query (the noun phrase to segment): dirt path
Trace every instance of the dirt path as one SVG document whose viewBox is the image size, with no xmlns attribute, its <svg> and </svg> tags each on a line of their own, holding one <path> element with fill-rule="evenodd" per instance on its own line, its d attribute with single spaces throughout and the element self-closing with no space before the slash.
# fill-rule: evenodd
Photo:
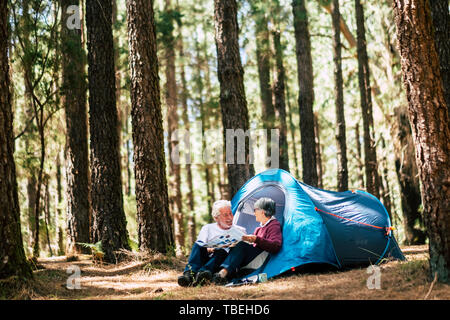
<svg viewBox="0 0 450 320">
<path fill-rule="evenodd" d="M 229 288 L 211 285 L 201 287 L 185 288 L 179 287 L 176 280 L 186 262 L 158 255 L 142 260 L 136 259 L 131 262 L 113 266 L 104 266 L 93 263 L 89 256 L 81 256 L 78 261 L 68 262 L 66 257 L 45 258 L 39 260 L 45 269 L 35 271 L 36 280 L 32 288 L 21 294 L 32 299 L 168 299 L 177 299 L 310 299 L 450 299 L 450 286 L 432 282 L 428 277 L 428 255 L 426 246 L 411 246 L 402 249 L 408 260 L 404 262 L 391 261 L 380 266 L 380 289 L 368 289 L 367 282 L 370 275 L 365 268 L 323 273 L 305 273 L 271 280 L 262 284 Z M 67 286 L 77 286 L 73 276 L 78 267 L 80 272 L 79 289 L 68 290 Z"/>
</svg>

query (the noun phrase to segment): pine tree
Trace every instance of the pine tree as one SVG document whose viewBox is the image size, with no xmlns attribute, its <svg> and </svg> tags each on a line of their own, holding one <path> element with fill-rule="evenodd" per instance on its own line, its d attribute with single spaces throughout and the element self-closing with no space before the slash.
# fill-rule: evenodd
<svg viewBox="0 0 450 320">
<path fill-rule="evenodd" d="M 128 0 L 127 5 L 128 35 L 130 51 L 131 93 L 132 107 L 132 118 L 137 207 L 139 249 L 144 250 L 155 250 L 159 252 L 167 253 L 169 248 L 173 246 L 172 220 L 169 210 L 169 205 L 165 167 L 163 126 L 160 97 L 160 89 L 158 73 L 158 61 L 156 51 L 156 38 L 153 5 L 153 1 L 137 0 Z"/>
<path fill-rule="evenodd" d="M 450 282 L 450 139 L 449 116 L 445 100 L 442 80 L 439 68 L 439 57 L 436 51 L 429 1 L 413 1 L 396 0 L 394 3 L 395 21 L 397 28 L 397 37 L 399 50 L 401 57 L 403 79 L 407 94 L 409 117 L 416 148 L 416 160 L 419 171 L 419 176 L 423 186 L 422 191 L 423 214 L 429 237 L 430 270 L 432 275 L 436 274 L 439 282 Z"/>
<path fill-rule="evenodd" d="M 29 278 L 32 277 L 31 269 L 26 260 L 22 239 L 20 223 L 20 210 L 19 206 L 15 164 L 14 159 L 13 116 L 11 102 L 8 54 L 8 15 L 7 0 L 0 3 L 0 113 L 0 218 L 0 254 L 0 279 L 15 275 L 21 277 Z"/>
<path fill-rule="evenodd" d="M 86 19 L 88 56 L 89 104 L 90 145 L 91 151 L 90 161 L 91 175 L 91 194 L 93 215 L 92 238 L 93 243 L 101 241 L 105 261 L 113 263 L 117 262 L 116 250 L 123 249 L 129 249 L 125 215 L 123 207 L 123 201 L 117 126 L 118 120 L 116 105 L 114 63 L 114 52 L 112 30 L 112 2 L 108 0 L 87 0 L 86 5 Z"/>
</svg>

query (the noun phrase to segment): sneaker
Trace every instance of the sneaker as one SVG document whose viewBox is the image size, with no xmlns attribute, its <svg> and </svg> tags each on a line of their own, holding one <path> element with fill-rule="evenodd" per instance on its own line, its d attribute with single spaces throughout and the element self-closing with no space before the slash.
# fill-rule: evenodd
<svg viewBox="0 0 450 320">
<path fill-rule="evenodd" d="M 185 271 L 182 275 L 178 277 L 178 284 L 183 287 L 187 287 L 192 285 L 194 281 L 194 279 L 195 273 L 194 273 L 190 271 Z"/>
<path fill-rule="evenodd" d="M 211 281 L 212 277 L 212 273 L 208 270 L 203 270 L 198 272 L 195 278 L 195 281 L 193 285 L 203 285 Z"/>
<path fill-rule="evenodd" d="M 226 277 L 222 277 L 219 273 L 215 273 L 212 278 L 212 282 L 216 284 L 217 285 L 224 285 L 228 283 L 228 281 Z"/>
</svg>

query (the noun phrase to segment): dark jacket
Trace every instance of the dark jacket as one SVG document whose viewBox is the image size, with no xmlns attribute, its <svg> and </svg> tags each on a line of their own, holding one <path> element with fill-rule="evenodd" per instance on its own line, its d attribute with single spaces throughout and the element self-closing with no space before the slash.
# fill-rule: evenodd
<svg viewBox="0 0 450 320">
<path fill-rule="evenodd" d="M 273 254 L 278 252 L 280 250 L 282 243 L 282 235 L 281 226 L 278 220 L 274 219 L 269 222 L 263 227 L 259 227 L 255 229 L 254 234 L 257 236 L 254 244 L 263 250 Z"/>
</svg>

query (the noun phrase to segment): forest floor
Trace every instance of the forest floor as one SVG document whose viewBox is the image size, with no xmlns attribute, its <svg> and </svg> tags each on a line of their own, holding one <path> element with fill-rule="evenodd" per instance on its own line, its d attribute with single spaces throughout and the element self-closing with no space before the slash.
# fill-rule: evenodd
<svg viewBox="0 0 450 320">
<path fill-rule="evenodd" d="M 403 262 L 395 261 L 386 262 L 381 265 L 380 289 L 368 289 L 367 282 L 371 275 L 366 268 L 357 268 L 344 271 L 312 272 L 295 274 L 258 284 L 234 287 L 210 285 L 185 288 L 178 286 L 177 278 L 181 273 L 187 261 L 158 254 L 144 257 L 137 254 L 126 262 L 115 265 L 102 265 L 94 262 L 89 255 L 78 256 L 76 260 L 63 257 L 44 258 L 39 259 L 40 269 L 34 271 L 34 280 L 16 288 L 8 294 L 2 293 L 0 288 L 0 298 L 49 300 L 47 299 L 100 299 L 104 300 L 131 299 L 181 300 L 185 299 L 198 300 L 234 299 L 257 300 L 269 299 L 274 300 L 325 299 L 330 300 L 345 299 L 368 300 L 397 299 L 409 300 L 422 299 L 441 299 L 450 300 L 450 285 L 441 284 L 429 278 L 428 265 L 428 246 L 411 246 L 401 248 L 408 260 Z M 74 273 L 73 265 L 80 269 L 80 289 L 67 289 L 68 278 Z M 69 284 L 77 284 L 69 280 Z"/>
</svg>

